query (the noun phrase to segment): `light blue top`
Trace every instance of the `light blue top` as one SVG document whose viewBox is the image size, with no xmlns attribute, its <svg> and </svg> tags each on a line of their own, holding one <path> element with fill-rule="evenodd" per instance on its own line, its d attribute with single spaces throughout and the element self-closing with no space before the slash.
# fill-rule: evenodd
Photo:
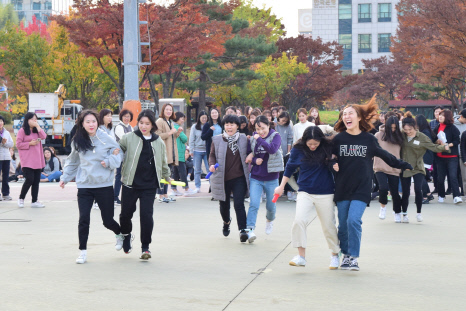
<svg viewBox="0 0 466 311">
<path fill-rule="evenodd" d="M 214 124 L 215 130 L 213 132 L 213 136 L 215 136 L 221 134 L 222 134 L 222 130 L 221 126 L 217 123 L 218 124 Z"/>
</svg>

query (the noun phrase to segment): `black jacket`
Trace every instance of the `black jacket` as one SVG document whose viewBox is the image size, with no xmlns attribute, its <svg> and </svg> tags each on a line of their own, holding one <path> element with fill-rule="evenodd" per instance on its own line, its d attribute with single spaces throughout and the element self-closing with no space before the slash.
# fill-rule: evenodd
<svg viewBox="0 0 466 311">
<path fill-rule="evenodd" d="M 461 162 L 466 162 L 466 131 L 464 131 L 461 136 L 460 150 L 461 154 Z M 463 165 L 462 163 L 461 165 Z"/>
<path fill-rule="evenodd" d="M 434 157 L 434 153 L 431 151 L 426 149 L 426 152 L 423 157 L 423 162 L 428 165 L 432 165 L 433 163 Z M 435 143 L 435 141 L 437 140 L 436 136 L 435 138 L 432 137 L 431 132 L 430 130 L 426 129 L 425 129 L 421 132 L 424 134 L 428 137 Z"/>
<path fill-rule="evenodd" d="M 213 130 L 209 127 L 213 126 L 209 123 L 211 122 L 206 122 L 203 127 L 202 130 L 201 139 L 205 141 L 206 143 L 206 151 L 207 155 L 209 155 L 211 147 L 213 134 Z M 223 131 L 223 127 L 222 124 L 219 123 L 219 124 L 222 128 Z"/>
<path fill-rule="evenodd" d="M 458 147 L 460 143 L 460 133 L 458 129 L 455 125 L 451 124 L 446 126 L 444 132 L 446 136 L 447 141 L 450 145 L 451 142 L 454 146 L 450 147 L 451 153 L 443 152 L 442 151 L 442 155 L 454 155 L 458 156 L 459 154 Z M 439 125 L 435 128 L 434 133 L 438 136 L 439 129 L 440 125 Z"/>
</svg>

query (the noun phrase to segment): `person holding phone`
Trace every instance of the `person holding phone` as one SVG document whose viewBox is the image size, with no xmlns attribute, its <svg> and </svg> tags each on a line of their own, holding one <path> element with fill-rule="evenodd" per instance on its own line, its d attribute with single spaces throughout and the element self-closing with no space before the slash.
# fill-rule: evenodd
<svg viewBox="0 0 466 311">
<path fill-rule="evenodd" d="M 18 207 L 24 207 L 24 200 L 27 193 L 31 187 L 32 202 L 31 207 L 38 208 L 42 208 L 46 206 L 38 201 L 39 184 L 42 170 L 45 166 L 45 160 L 41 140 L 46 139 L 46 133 L 40 128 L 36 114 L 32 112 L 29 112 L 25 115 L 22 127 L 18 132 L 16 142 L 25 181 L 22 188 L 18 202 Z"/>
</svg>

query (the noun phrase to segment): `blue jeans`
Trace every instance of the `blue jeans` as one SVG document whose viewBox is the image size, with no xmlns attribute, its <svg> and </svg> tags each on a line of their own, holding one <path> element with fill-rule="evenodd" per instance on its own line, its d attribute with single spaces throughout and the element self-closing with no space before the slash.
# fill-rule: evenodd
<svg viewBox="0 0 466 311">
<path fill-rule="evenodd" d="M 40 179 L 45 179 L 47 178 L 49 182 L 52 182 L 54 180 L 58 180 L 59 182 L 60 178 L 61 174 L 62 176 L 62 172 L 58 171 L 51 173 L 50 175 L 46 176 L 42 174 L 41 175 Z"/>
<path fill-rule="evenodd" d="M 278 179 L 273 180 L 269 181 L 260 181 L 250 177 L 250 204 L 247 216 L 247 228 L 254 230 L 256 225 L 257 215 L 259 209 L 261 198 L 262 192 L 265 191 L 266 195 L 266 207 L 267 211 L 266 216 L 267 220 L 272 221 L 275 219 L 276 209 L 276 204 L 272 202 L 273 197 L 275 188 L 278 187 Z"/>
<path fill-rule="evenodd" d="M 360 249 L 362 230 L 361 226 L 362 224 L 362 218 L 367 204 L 364 202 L 356 200 L 350 201 L 342 201 L 336 202 L 337 204 L 339 224 L 338 229 L 338 237 L 340 241 L 340 245 L 341 251 L 344 255 L 348 255 L 352 257 L 358 258 L 360 253 Z"/>
<path fill-rule="evenodd" d="M 202 164 L 202 160 L 203 161 L 206 168 L 207 173 L 209 167 L 208 162 L 207 152 L 202 152 L 194 151 L 194 171 L 195 187 L 200 189 L 201 185 Z"/>
</svg>

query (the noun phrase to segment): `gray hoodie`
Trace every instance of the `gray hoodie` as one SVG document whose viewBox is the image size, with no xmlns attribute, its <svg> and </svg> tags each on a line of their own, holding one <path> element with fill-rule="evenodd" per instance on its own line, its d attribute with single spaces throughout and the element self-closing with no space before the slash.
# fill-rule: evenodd
<svg viewBox="0 0 466 311">
<path fill-rule="evenodd" d="M 98 129 L 95 136 L 90 138 L 94 148 L 85 152 L 77 152 L 72 142 L 72 150 L 66 161 L 64 168 L 64 172 L 60 179 L 66 183 L 70 182 L 74 177 L 76 180 L 77 188 L 100 188 L 112 186 L 114 182 L 114 169 L 120 167 L 121 161 L 121 154 L 113 155 L 113 151 L 120 148 L 118 143 L 102 130 Z M 106 167 L 102 167 L 101 161 L 105 162 Z"/>
<path fill-rule="evenodd" d="M 275 128 L 276 131 L 280 134 L 281 140 L 281 146 L 282 154 L 285 155 L 288 153 L 288 145 L 292 146 L 293 144 L 293 128 L 290 121 L 290 124 L 287 126 L 283 126 L 276 123 Z"/>
</svg>

